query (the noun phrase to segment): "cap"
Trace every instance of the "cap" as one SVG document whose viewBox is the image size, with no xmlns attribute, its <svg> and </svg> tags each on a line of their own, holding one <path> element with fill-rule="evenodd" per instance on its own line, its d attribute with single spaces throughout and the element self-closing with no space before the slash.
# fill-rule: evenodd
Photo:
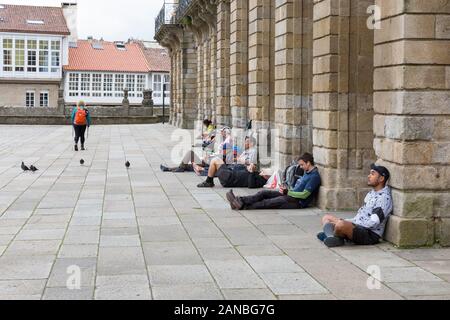
<svg viewBox="0 0 450 320">
<path fill-rule="evenodd" d="M 231 134 L 231 128 L 227 126 L 226 126 L 222 128 L 221 131 L 222 132 L 226 132 L 227 134 Z"/>
<path fill-rule="evenodd" d="M 382 176 L 384 177 L 386 182 L 390 179 L 390 174 L 389 170 L 385 167 L 381 166 L 377 166 L 376 164 L 372 164 L 371 166 L 371 170 L 373 170 L 377 172 Z"/>
</svg>

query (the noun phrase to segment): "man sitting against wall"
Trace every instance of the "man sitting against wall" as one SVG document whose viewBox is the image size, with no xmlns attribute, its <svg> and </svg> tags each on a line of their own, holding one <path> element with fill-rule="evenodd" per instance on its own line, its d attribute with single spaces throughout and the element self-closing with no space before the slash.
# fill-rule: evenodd
<svg viewBox="0 0 450 320">
<path fill-rule="evenodd" d="M 346 241 L 350 241 L 357 245 L 374 245 L 379 243 L 383 236 L 388 219 L 393 211 L 393 205 L 391 191 L 387 183 L 390 178 L 390 173 L 387 168 L 373 164 L 368 179 L 368 185 L 374 189 L 366 196 L 364 206 L 359 210 L 357 215 L 354 219 L 346 220 L 338 218 L 332 215 L 326 215 L 323 219 L 324 231 L 318 234 L 318 238 L 328 247 L 337 247 L 344 246 Z"/>
<path fill-rule="evenodd" d="M 321 184 L 321 178 L 317 168 L 315 166 L 314 158 L 311 154 L 307 153 L 298 159 L 299 164 L 305 173 L 303 177 L 297 181 L 294 188 L 289 189 L 285 186 L 281 188 L 279 192 L 275 191 L 265 190 L 260 192 L 255 195 L 246 197 L 236 197 L 232 190 L 227 194 L 227 198 L 233 210 L 251 210 L 274 209 L 301 209 L 308 208 L 312 203 L 319 191 Z"/>
<path fill-rule="evenodd" d="M 257 163 L 258 161 L 256 145 L 256 139 L 252 137 L 246 137 L 245 140 L 244 151 L 236 160 L 237 164 L 226 165 L 221 158 L 217 158 L 212 161 L 210 165 L 207 180 L 197 186 L 200 188 L 212 188 L 215 186 L 214 179 L 217 175 L 222 186 L 226 188 L 232 188 L 230 187 L 241 188 L 247 187 L 250 188 L 262 188 L 266 183 L 269 177 L 264 177 L 257 169 Z"/>
</svg>

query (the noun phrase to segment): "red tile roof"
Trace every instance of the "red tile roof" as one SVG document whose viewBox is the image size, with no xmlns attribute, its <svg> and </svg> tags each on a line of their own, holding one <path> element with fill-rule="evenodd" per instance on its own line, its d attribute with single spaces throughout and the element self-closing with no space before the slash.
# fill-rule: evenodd
<svg viewBox="0 0 450 320">
<path fill-rule="evenodd" d="M 69 65 L 64 67 L 65 70 L 70 71 L 90 71 L 113 72 L 123 72 L 146 73 L 150 72 L 149 66 L 141 48 L 138 44 L 134 43 L 125 44 L 126 50 L 118 50 L 114 42 L 79 40 L 76 48 L 69 48 Z M 93 43 L 100 43 L 103 49 L 93 49 Z"/>
<path fill-rule="evenodd" d="M 45 34 L 70 35 L 70 32 L 66 23 L 62 8 L 58 7 L 27 6 L 2 4 L 2 8 L 0 8 L 0 32 L 34 33 Z M 45 24 L 31 24 L 27 23 L 27 20 L 42 20 Z"/>
<path fill-rule="evenodd" d="M 166 49 L 147 48 L 143 47 L 143 50 L 151 71 L 154 72 L 170 72 L 171 70 L 171 62 L 170 57 Z"/>
</svg>

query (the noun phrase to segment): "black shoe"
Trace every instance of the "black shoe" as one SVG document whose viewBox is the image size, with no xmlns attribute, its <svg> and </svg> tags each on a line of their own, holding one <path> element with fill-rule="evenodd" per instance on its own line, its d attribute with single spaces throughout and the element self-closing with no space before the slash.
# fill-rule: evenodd
<svg viewBox="0 0 450 320">
<path fill-rule="evenodd" d="M 84 145 L 81 145 L 81 150 L 84 151 L 85 151 L 85 149 Z"/>
<path fill-rule="evenodd" d="M 326 234 L 323 232 L 319 232 L 321 233 L 317 234 L 317 238 L 322 242 L 323 242 L 328 238 Z"/>
<path fill-rule="evenodd" d="M 233 190 L 232 190 L 226 194 L 227 199 L 229 202 L 232 209 L 233 210 L 241 210 L 244 206 L 244 205 L 234 194 Z"/>
<path fill-rule="evenodd" d="M 215 184 L 213 183 L 211 183 L 207 181 L 206 181 L 202 183 L 197 186 L 199 188 L 214 188 L 215 186 Z"/>
<path fill-rule="evenodd" d="M 80 151 L 78 149 L 78 145 L 75 145 L 74 148 L 75 151 Z"/>
<path fill-rule="evenodd" d="M 324 244 L 329 248 L 341 247 L 345 245 L 345 241 L 343 238 L 337 237 L 327 237 L 329 238 L 325 239 Z"/>
<path fill-rule="evenodd" d="M 161 164 L 160 168 L 162 172 L 170 172 L 170 169 L 169 168 L 162 165 Z"/>
</svg>

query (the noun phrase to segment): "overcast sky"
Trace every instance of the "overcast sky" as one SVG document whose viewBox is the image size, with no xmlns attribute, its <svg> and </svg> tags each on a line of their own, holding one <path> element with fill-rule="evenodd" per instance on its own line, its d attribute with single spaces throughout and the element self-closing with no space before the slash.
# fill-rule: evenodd
<svg viewBox="0 0 450 320">
<path fill-rule="evenodd" d="M 165 0 L 73 0 L 0 0 L 1 4 L 11 4 L 57 6 L 61 6 L 62 2 L 78 2 L 78 26 L 79 38 L 84 39 L 90 36 L 100 39 L 102 37 L 106 40 L 110 41 L 119 40 L 125 41 L 132 37 L 145 40 L 153 40 L 155 20 Z"/>
</svg>

